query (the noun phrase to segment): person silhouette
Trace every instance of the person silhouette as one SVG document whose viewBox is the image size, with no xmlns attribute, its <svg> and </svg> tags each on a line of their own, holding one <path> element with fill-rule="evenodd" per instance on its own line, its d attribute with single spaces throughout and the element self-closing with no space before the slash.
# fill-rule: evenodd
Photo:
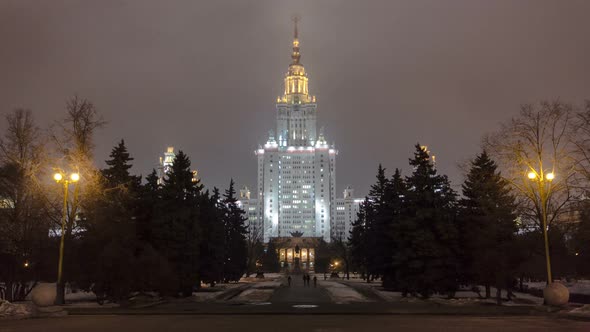
<svg viewBox="0 0 590 332">
<path fill-rule="evenodd" d="M 287 279 L 288 281 L 288 285 L 290 288 L 291 284 L 292 279 L 290 275 L 289 275 Z"/>
<path fill-rule="evenodd" d="M 314 287 L 317 287 L 317 278 L 314 274 L 313 280 L 314 284 Z"/>
</svg>

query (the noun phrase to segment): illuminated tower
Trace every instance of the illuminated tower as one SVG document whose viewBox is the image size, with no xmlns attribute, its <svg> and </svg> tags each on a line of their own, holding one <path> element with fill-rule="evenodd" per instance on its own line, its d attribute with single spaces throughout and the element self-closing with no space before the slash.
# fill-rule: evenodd
<svg viewBox="0 0 590 332">
<path fill-rule="evenodd" d="M 309 80 L 301 59 L 297 22 L 295 22 L 292 56 L 292 60 L 284 79 L 284 94 L 277 98 L 276 111 L 277 122 L 276 131 L 270 131 L 267 142 L 255 152 L 258 158 L 257 215 L 263 229 L 264 242 L 268 242 L 270 238 L 290 236 L 294 233 L 302 233 L 304 237 L 321 237 L 330 242 L 335 204 L 335 159 L 338 151 L 327 143 L 322 130 L 316 131 L 316 115 L 317 111 L 316 98 L 309 94 Z"/>
<path fill-rule="evenodd" d="M 159 157 L 158 174 L 158 183 L 161 184 L 163 183 L 163 180 L 166 175 L 170 171 L 176 157 L 176 155 L 174 151 L 174 147 L 169 146 L 164 154 L 164 157 Z M 193 173 L 192 179 L 194 183 L 199 180 L 198 174 L 198 170 L 192 170 L 192 175 Z"/>
<path fill-rule="evenodd" d="M 164 154 L 164 157 L 160 157 L 159 159 L 158 172 L 159 183 L 161 184 L 165 175 L 169 172 L 175 158 L 174 147 L 169 146 Z"/>
</svg>

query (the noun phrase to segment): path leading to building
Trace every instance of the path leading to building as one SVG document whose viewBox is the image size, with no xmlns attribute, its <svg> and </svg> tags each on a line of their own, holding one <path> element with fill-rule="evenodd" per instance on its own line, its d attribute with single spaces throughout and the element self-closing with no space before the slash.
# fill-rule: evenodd
<svg viewBox="0 0 590 332">
<path fill-rule="evenodd" d="M 310 286 L 304 286 L 303 275 L 292 275 L 292 279 L 291 286 L 288 286 L 287 277 L 283 278 L 283 286 L 277 289 L 272 296 L 270 300 L 271 303 L 292 303 L 309 304 L 332 303 L 331 299 L 326 289 L 318 284 L 315 288 L 312 279 L 310 282 Z"/>
</svg>

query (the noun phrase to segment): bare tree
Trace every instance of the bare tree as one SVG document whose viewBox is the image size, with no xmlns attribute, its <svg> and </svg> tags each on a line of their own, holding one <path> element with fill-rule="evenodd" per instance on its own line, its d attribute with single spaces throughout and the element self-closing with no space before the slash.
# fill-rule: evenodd
<svg viewBox="0 0 590 332">
<path fill-rule="evenodd" d="M 247 260 L 246 277 L 250 276 L 250 275 L 256 268 L 257 261 L 260 257 L 262 253 L 261 251 L 262 247 L 263 235 L 262 229 L 256 221 L 249 221 L 248 226 L 247 241 Z"/>
<path fill-rule="evenodd" d="M 344 265 L 344 274 L 347 280 L 351 279 L 350 278 L 350 268 L 351 256 L 350 247 L 347 241 L 341 233 L 337 236 L 332 238 L 331 246 L 335 255 L 341 259 Z"/>
<path fill-rule="evenodd" d="M 74 172 L 79 173 L 80 179 L 74 185 L 72 198 L 65 203 L 67 209 L 65 221 L 65 231 L 62 240 L 66 248 L 70 246 L 73 232 L 78 227 L 77 218 L 84 203 L 102 194 L 99 173 L 93 162 L 94 136 L 97 130 L 103 127 L 105 123 L 92 103 L 85 99 L 75 96 L 66 103 L 66 117 L 61 121 L 55 123 L 51 131 L 52 140 L 56 147 L 55 166 L 56 170 L 67 173 Z M 63 303 L 65 289 L 63 281 L 58 286 L 57 303 Z M 59 210 L 58 200 L 61 195 L 57 195 L 53 205 L 55 209 Z M 70 187 L 66 185 L 66 189 L 69 193 Z"/>
<path fill-rule="evenodd" d="M 577 113 L 576 124 L 576 134 L 575 143 L 577 155 L 577 170 L 583 177 L 586 181 L 584 182 L 590 181 L 590 100 L 585 102 L 585 107 L 581 111 Z"/>
<path fill-rule="evenodd" d="M 522 106 L 519 116 L 512 119 L 508 122 L 502 124 L 499 131 L 484 138 L 484 149 L 493 156 L 501 167 L 503 177 L 511 184 L 516 194 L 524 221 L 530 221 L 540 229 L 543 209 L 540 198 L 540 183 L 547 194 L 547 202 L 546 209 L 548 218 L 547 222 L 550 227 L 554 221 L 558 221 L 561 214 L 565 213 L 580 196 L 580 188 L 579 175 L 577 171 L 578 159 L 575 140 L 576 134 L 575 114 L 572 105 L 557 101 L 553 102 L 542 102 L 538 105 L 527 104 Z M 529 173 L 535 174 L 535 178 L 529 178 Z"/>
<path fill-rule="evenodd" d="M 75 220 L 84 196 L 90 197 L 102 194 L 98 182 L 98 173 L 93 161 L 94 137 L 97 130 L 103 127 L 106 123 L 102 118 L 93 104 L 88 100 L 75 96 L 66 103 L 66 117 L 52 126 L 51 131 L 52 140 L 56 147 L 55 160 L 55 170 L 70 172 L 76 172 L 80 174 L 80 181 L 75 184 L 72 200 L 69 204 L 67 232 L 70 235 L 75 225 Z"/>
<path fill-rule="evenodd" d="M 581 195 L 579 182 L 578 161 L 576 147 L 576 116 L 572 105 L 557 101 L 553 102 L 542 102 L 537 105 L 523 105 L 519 115 L 508 122 L 502 124 L 499 131 L 484 138 L 484 149 L 494 157 L 500 166 L 504 178 L 511 184 L 520 207 L 521 217 L 526 226 L 542 230 L 545 242 L 545 255 L 547 262 L 548 282 L 552 282 L 548 238 L 547 232 L 551 226 L 560 226 L 566 220 L 565 213 L 569 212 Z"/>
<path fill-rule="evenodd" d="M 43 183 L 38 180 L 45 175 L 46 171 L 43 166 L 45 161 L 45 147 L 41 132 L 34 122 L 31 112 L 23 109 L 18 109 L 6 116 L 7 129 L 4 138 L 0 139 L 0 262 L 0 280 L 4 281 L 6 286 L 5 295 L 8 300 L 22 300 L 34 285 L 34 280 L 36 276 L 32 271 L 37 265 L 41 248 L 46 241 L 49 225 L 46 213 Z"/>
</svg>

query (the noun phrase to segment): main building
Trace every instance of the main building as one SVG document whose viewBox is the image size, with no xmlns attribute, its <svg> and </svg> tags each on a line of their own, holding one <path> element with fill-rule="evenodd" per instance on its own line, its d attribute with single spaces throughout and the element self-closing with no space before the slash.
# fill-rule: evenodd
<svg viewBox="0 0 590 332">
<path fill-rule="evenodd" d="M 317 110 L 316 97 L 309 93 L 309 79 L 301 60 L 297 24 L 296 22 L 290 65 L 284 79 L 284 93 L 276 99 L 276 130 L 270 130 L 266 143 L 254 152 L 258 160 L 256 198 L 252 198 L 249 188 L 243 188 L 240 193 L 240 202 L 247 213 L 250 231 L 255 233 L 266 243 L 273 241 L 279 243 L 281 263 L 292 267 L 295 262 L 303 268 L 313 268 L 314 245 L 321 239 L 329 242 L 335 238 L 346 239 L 357 214 L 360 200 L 353 197 L 353 190 L 349 187 L 345 189 L 343 198 L 336 198 L 336 159 L 338 152 L 335 146 L 329 144 L 322 129 L 316 129 Z"/>
</svg>

